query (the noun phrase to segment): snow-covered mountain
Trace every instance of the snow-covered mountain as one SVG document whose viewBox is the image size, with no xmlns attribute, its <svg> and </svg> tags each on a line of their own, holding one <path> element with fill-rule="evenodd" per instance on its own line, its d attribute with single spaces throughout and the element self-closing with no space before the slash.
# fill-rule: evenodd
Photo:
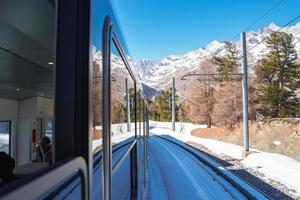
<svg viewBox="0 0 300 200">
<path fill-rule="evenodd" d="M 205 60 L 214 56 L 221 55 L 225 53 L 224 43 L 217 41 L 213 41 L 204 47 L 189 52 L 183 55 L 171 55 L 159 60 L 141 60 L 136 63 L 136 69 L 142 81 L 149 86 L 158 89 L 156 90 L 162 89 L 170 85 L 172 76 L 179 77 L 186 73 L 196 71 L 200 63 Z M 249 49 L 256 45 L 258 45 L 249 51 L 248 56 L 248 61 L 250 69 L 250 73 L 253 73 L 253 67 L 255 62 L 268 52 L 265 44 L 263 41 L 260 45 L 259 43 L 273 31 L 276 31 L 282 28 L 273 23 L 270 24 L 270 25 L 262 29 L 256 31 L 252 31 L 247 33 L 247 48 Z M 294 38 L 295 38 L 294 43 L 295 42 L 298 55 L 300 55 L 300 22 L 294 26 L 286 27 L 281 30 L 287 33 L 293 34 Z M 236 41 L 235 42 L 239 50 L 241 46 L 240 40 Z"/>
</svg>

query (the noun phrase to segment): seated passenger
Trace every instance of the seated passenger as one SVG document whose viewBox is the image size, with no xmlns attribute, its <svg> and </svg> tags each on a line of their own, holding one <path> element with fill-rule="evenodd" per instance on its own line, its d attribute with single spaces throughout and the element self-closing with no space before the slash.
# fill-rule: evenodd
<svg viewBox="0 0 300 200">
<path fill-rule="evenodd" d="M 8 183 L 13 180 L 14 180 L 15 176 L 14 177 L 13 171 L 15 167 L 15 160 L 7 154 L 6 153 L 2 151 L 1 153 L 0 151 L 0 184 L 1 186 Z"/>
<path fill-rule="evenodd" d="M 41 162 L 47 162 L 51 164 L 52 162 L 52 148 L 50 139 L 47 137 L 43 137 L 39 142 L 36 147 L 39 155 L 39 159 L 37 159 Z"/>
</svg>

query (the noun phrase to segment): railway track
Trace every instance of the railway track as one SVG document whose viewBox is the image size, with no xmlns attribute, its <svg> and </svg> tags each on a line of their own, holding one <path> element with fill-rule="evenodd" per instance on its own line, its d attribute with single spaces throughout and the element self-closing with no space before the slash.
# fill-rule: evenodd
<svg viewBox="0 0 300 200">
<path fill-rule="evenodd" d="M 193 147 L 175 139 L 169 136 L 160 136 L 154 135 L 156 136 L 152 136 L 152 140 L 154 140 L 164 146 L 170 145 L 171 146 L 178 149 L 180 151 L 190 155 L 195 158 L 199 161 L 199 166 L 209 174 L 212 178 L 217 183 L 222 186 L 225 191 L 234 199 L 241 199 L 242 195 L 244 198 L 242 199 L 271 199 L 266 195 L 261 192 L 256 188 L 252 186 L 244 181 L 239 177 L 228 171 L 225 167 L 211 159 L 208 155 L 203 153 L 197 149 Z"/>
</svg>

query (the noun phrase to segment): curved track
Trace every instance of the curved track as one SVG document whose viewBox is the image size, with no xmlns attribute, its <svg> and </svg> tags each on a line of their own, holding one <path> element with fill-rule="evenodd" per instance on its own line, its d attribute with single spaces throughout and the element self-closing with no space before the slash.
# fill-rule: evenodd
<svg viewBox="0 0 300 200">
<path fill-rule="evenodd" d="M 152 199 L 215 199 L 267 199 L 266 197 L 244 182 L 233 175 L 231 176 L 234 178 L 227 178 L 231 175 L 225 173 L 226 170 L 220 166 L 218 168 L 217 164 L 210 164 L 199 157 L 200 152 L 195 152 L 195 149 L 191 148 L 175 139 L 167 136 L 163 137 L 153 136 L 150 139 L 150 153 L 149 170 L 151 174 L 149 177 L 149 198 Z"/>
</svg>

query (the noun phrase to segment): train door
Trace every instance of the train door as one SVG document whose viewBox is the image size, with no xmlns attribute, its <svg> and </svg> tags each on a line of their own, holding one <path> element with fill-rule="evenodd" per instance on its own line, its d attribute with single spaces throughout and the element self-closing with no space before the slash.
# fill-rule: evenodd
<svg viewBox="0 0 300 200">
<path fill-rule="evenodd" d="M 31 140 L 30 145 L 31 149 L 30 162 L 44 162 L 47 160 L 42 156 L 45 156 L 44 155 L 40 153 L 45 153 L 46 150 L 42 150 L 41 148 L 42 148 L 41 143 L 45 140 L 49 141 L 49 150 L 51 149 L 50 148 L 54 148 L 53 141 L 54 138 L 53 133 L 53 118 L 37 118 L 33 123 L 33 125 L 30 131 L 31 131 L 30 140 Z M 51 161 L 55 158 L 53 156 L 50 160 L 50 158 L 46 159 Z"/>
</svg>

